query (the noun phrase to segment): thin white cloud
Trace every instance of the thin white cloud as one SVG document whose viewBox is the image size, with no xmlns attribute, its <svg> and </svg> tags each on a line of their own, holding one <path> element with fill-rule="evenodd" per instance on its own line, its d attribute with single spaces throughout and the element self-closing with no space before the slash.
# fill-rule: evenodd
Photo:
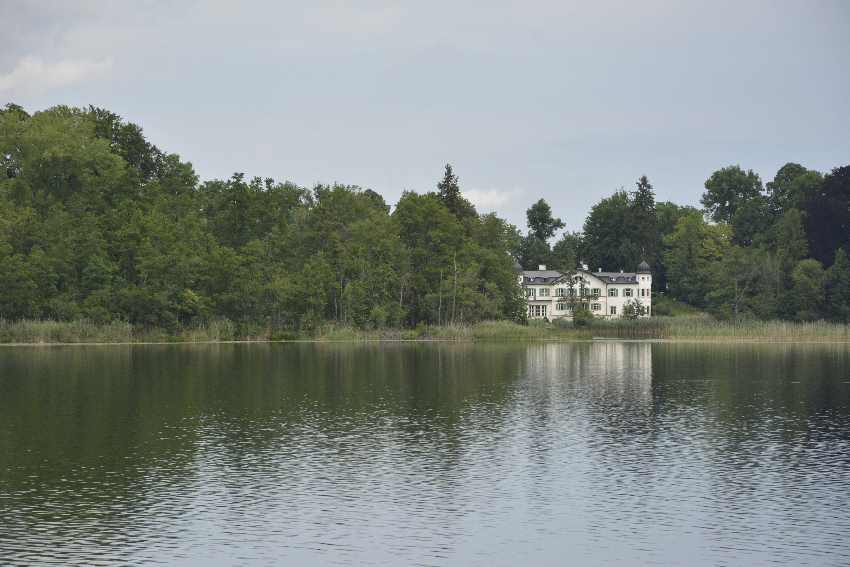
<svg viewBox="0 0 850 567">
<path fill-rule="evenodd" d="M 463 196 L 473 203 L 478 208 L 486 211 L 499 209 L 511 201 L 514 195 L 514 191 L 506 191 L 494 189 L 472 189 L 463 191 Z"/>
<path fill-rule="evenodd" d="M 100 60 L 70 59 L 49 63 L 36 56 L 26 56 L 21 58 L 10 72 L 5 74 L 0 74 L 0 91 L 44 92 L 56 88 L 68 86 L 101 74 L 109 70 L 112 65 L 112 59 L 108 58 Z"/>
</svg>

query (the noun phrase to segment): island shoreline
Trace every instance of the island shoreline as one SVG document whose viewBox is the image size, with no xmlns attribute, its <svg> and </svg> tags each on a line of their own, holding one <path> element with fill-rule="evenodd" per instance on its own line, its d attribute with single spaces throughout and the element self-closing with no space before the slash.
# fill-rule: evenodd
<svg viewBox="0 0 850 567">
<path fill-rule="evenodd" d="M 575 342 L 632 340 L 674 342 L 739 342 L 762 343 L 793 342 L 850 343 L 850 325 L 823 321 L 799 322 L 747 320 L 720 320 L 705 316 L 691 317 L 658 317 L 633 320 L 598 320 L 589 325 L 577 325 L 567 321 L 517 323 L 508 321 L 485 321 L 477 323 L 407 328 L 364 329 L 341 325 L 327 325 L 299 331 L 256 324 L 238 324 L 228 321 L 216 321 L 200 326 L 171 329 L 137 327 L 125 322 L 99 323 L 83 320 L 72 321 L 0 320 L 0 346 L 207 344 L 370 342 L 418 342 L 422 343 L 475 342 Z"/>
</svg>

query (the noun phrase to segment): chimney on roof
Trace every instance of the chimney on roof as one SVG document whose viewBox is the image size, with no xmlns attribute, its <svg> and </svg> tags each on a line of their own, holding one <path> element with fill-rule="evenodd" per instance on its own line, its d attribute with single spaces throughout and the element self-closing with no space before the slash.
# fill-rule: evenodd
<svg viewBox="0 0 850 567">
<path fill-rule="evenodd" d="M 598 267 L 598 273 L 601 273 L 602 272 L 602 268 L 600 267 Z"/>
<path fill-rule="evenodd" d="M 547 269 L 546 265 L 543 264 L 541 264 L 537 266 L 540 271 L 545 271 Z"/>
<path fill-rule="evenodd" d="M 588 271 L 588 264 L 582 261 L 580 265 L 582 270 L 587 271 Z"/>
<path fill-rule="evenodd" d="M 620 272 L 621 274 L 625 272 L 623 270 L 621 267 Z"/>
</svg>

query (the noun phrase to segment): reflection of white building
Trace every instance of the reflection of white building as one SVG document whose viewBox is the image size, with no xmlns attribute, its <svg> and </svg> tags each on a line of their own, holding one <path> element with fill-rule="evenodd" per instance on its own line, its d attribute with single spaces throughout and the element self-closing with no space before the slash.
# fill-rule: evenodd
<svg viewBox="0 0 850 567">
<path fill-rule="evenodd" d="M 527 375 L 543 381 L 556 388 L 572 387 L 585 392 L 605 393 L 613 399 L 628 399 L 642 404 L 651 402 L 652 366 L 652 344 L 640 341 L 593 341 L 585 342 L 530 344 L 527 350 Z"/>
<path fill-rule="evenodd" d="M 651 291 L 652 277 L 649 266 L 645 261 L 640 263 L 636 272 L 589 272 L 585 266 L 570 274 L 552 270 L 547 270 L 545 265 L 541 265 L 538 270 L 519 270 L 518 280 L 526 295 L 528 306 L 528 317 L 534 319 L 572 318 L 575 309 L 586 308 L 595 316 L 609 318 L 621 318 L 628 310 L 633 309 L 642 317 L 649 317 L 651 313 Z"/>
</svg>

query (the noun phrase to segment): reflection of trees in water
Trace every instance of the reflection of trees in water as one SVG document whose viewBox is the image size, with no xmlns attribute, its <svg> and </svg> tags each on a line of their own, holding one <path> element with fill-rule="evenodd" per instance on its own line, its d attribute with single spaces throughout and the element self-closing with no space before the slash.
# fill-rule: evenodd
<svg viewBox="0 0 850 567">
<path fill-rule="evenodd" d="M 526 440 L 529 456 L 536 461 L 539 482 L 529 489 L 529 499 L 540 503 L 545 515 L 545 503 L 555 490 L 565 491 L 576 514 L 593 517 L 591 510 L 622 509 L 617 525 L 588 526 L 591 534 L 597 529 L 611 535 L 622 529 L 623 538 L 658 538 L 692 522 L 695 513 L 721 539 L 733 540 L 762 527 L 753 523 L 753 514 L 795 518 L 816 526 L 822 505 L 820 492 L 827 490 L 836 501 L 850 497 L 846 487 L 835 482 L 850 470 L 850 384 L 850 350 L 844 345 L 658 344 L 594 343 L 577 344 L 546 344 L 529 346 L 525 384 L 535 407 L 520 413 L 534 423 Z M 812 546 L 811 533 L 800 541 L 799 546 Z M 564 487 L 564 474 L 571 478 Z"/>
<path fill-rule="evenodd" d="M 677 510 L 668 500 L 705 507 L 704 498 L 721 509 L 763 493 L 766 486 L 788 494 L 807 480 L 799 475 L 833 474 L 842 459 L 846 471 L 848 424 L 848 350 L 844 347 L 661 344 L 595 341 L 582 343 L 376 344 L 341 343 L 32 349 L 0 350 L 0 510 L 0 524 L 21 526 L 21 532 L 0 534 L 0 544 L 42 521 L 58 527 L 56 542 L 73 541 L 84 533 L 108 543 L 137 532 L 165 534 L 180 522 L 182 511 L 241 527 L 270 518 L 320 538 L 319 530 L 336 522 L 367 523 L 372 516 L 432 533 L 438 524 L 444 546 L 463 535 L 465 513 L 476 509 L 479 521 L 509 516 L 517 503 L 531 511 L 528 522 L 541 526 L 564 511 L 552 508 L 553 494 L 594 518 L 595 510 L 627 506 L 622 529 L 643 522 L 648 530 L 666 513 L 666 522 L 676 521 Z M 811 458 L 824 453 L 835 461 L 819 466 Z M 163 525 L 138 525 L 153 520 Z"/>
<path fill-rule="evenodd" d="M 157 361 L 166 351 L 152 346 L 141 356 L 136 348 L 119 346 L 99 348 L 21 348 L 0 351 L 0 452 L 0 524 L 16 528 L 0 536 L 19 543 L 23 552 L 29 537 L 40 537 L 33 527 L 40 526 L 42 536 L 56 541 L 56 545 L 43 547 L 38 551 L 60 552 L 63 543 L 87 541 L 93 550 L 100 545 L 89 539 L 127 533 L 127 528 L 138 513 L 158 504 L 150 496 L 161 490 L 178 491 L 193 484 L 191 467 L 196 443 L 195 428 L 185 423 L 193 418 L 197 398 L 190 381 L 175 380 Z M 34 562 L 44 561 L 45 557 L 32 556 Z"/>
<path fill-rule="evenodd" d="M 701 441 L 706 467 L 714 471 L 714 492 L 730 503 L 768 489 L 780 497 L 791 496 L 812 482 L 813 476 L 830 474 L 834 465 L 845 471 L 850 464 L 850 455 L 847 450 L 850 437 L 850 349 L 844 344 L 777 344 L 727 343 L 723 344 L 660 344 L 655 347 L 653 388 L 656 406 L 669 416 L 686 416 Z"/>
<path fill-rule="evenodd" d="M 718 538 L 757 531 L 761 528 L 751 520 L 753 514 L 788 518 L 800 525 L 819 525 L 823 497 L 839 500 L 850 497 L 845 483 L 836 485 L 835 479 L 845 477 L 850 466 L 850 386 L 846 384 L 850 362 L 850 352 L 846 345 L 804 344 L 726 344 L 659 344 L 654 346 L 654 402 L 667 447 L 658 448 L 659 453 L 680 455 L 681 460 L 702 473 L 692 478 L 668 481 L 664 489 L 672 499 L 683 493 L 699 495 L 705 524 L 716 528 Z M 833 537 L 826 533 L 800 535 L 788 532 L 784 544 L 797 549 L 827 550 Z M 671 479 L 680 478 L 687 465 L 668 464 Z M 829 494 L 819 494 L 827 486 Z"/>
<path fill-rule="evenodd" d="M 126 528 L 164 493 L 201 491 L 207 486 L 222 486 L 223 492 L 210 497 L 237 505 L 247 485 L 258 491 L 279 489 L 267 484 L 286 482 L 292 490 L 310 491 L 314 470 L 370 486 L 369 475 L 379 478 L 393 459 L 419 459 L 423 475 L 434 479 L 430 491 L 439 489 L 439 479 L 463 461 L 464 422 L 486 420 L 497 430 L 514 382 L 522 372 L 522 345 L 297 344 L 281 345 L 242 345 L 27 349 L 2 351 L 0 365 L 0 493 L 26 514 L 17 519 L 26 523 L 53 522 L 83 524 L 92 536 L 101 528 L 103 537 Z"/>
<path fill-rule="evenodd" d="M 850 391 L 846 383 L 850 370 L 850 349 L 840 344 L 778 344 L 727 343 L 723 344 L 658 344 L 654 346 L 654 395 L 656 405 L 675 407 L 699 405 L 721 426 L 726 426 L 730 441 L 746 440 L 751 432 L 766 427 L 789 440 L 795 440 L 800 433 L 807 435 L 817 431 L 821 420 L 837 414 L 846 415 L 850 409 Z M 764 420 L 768 417 L 774 421 L 769 423 Z"/>
</svg>

